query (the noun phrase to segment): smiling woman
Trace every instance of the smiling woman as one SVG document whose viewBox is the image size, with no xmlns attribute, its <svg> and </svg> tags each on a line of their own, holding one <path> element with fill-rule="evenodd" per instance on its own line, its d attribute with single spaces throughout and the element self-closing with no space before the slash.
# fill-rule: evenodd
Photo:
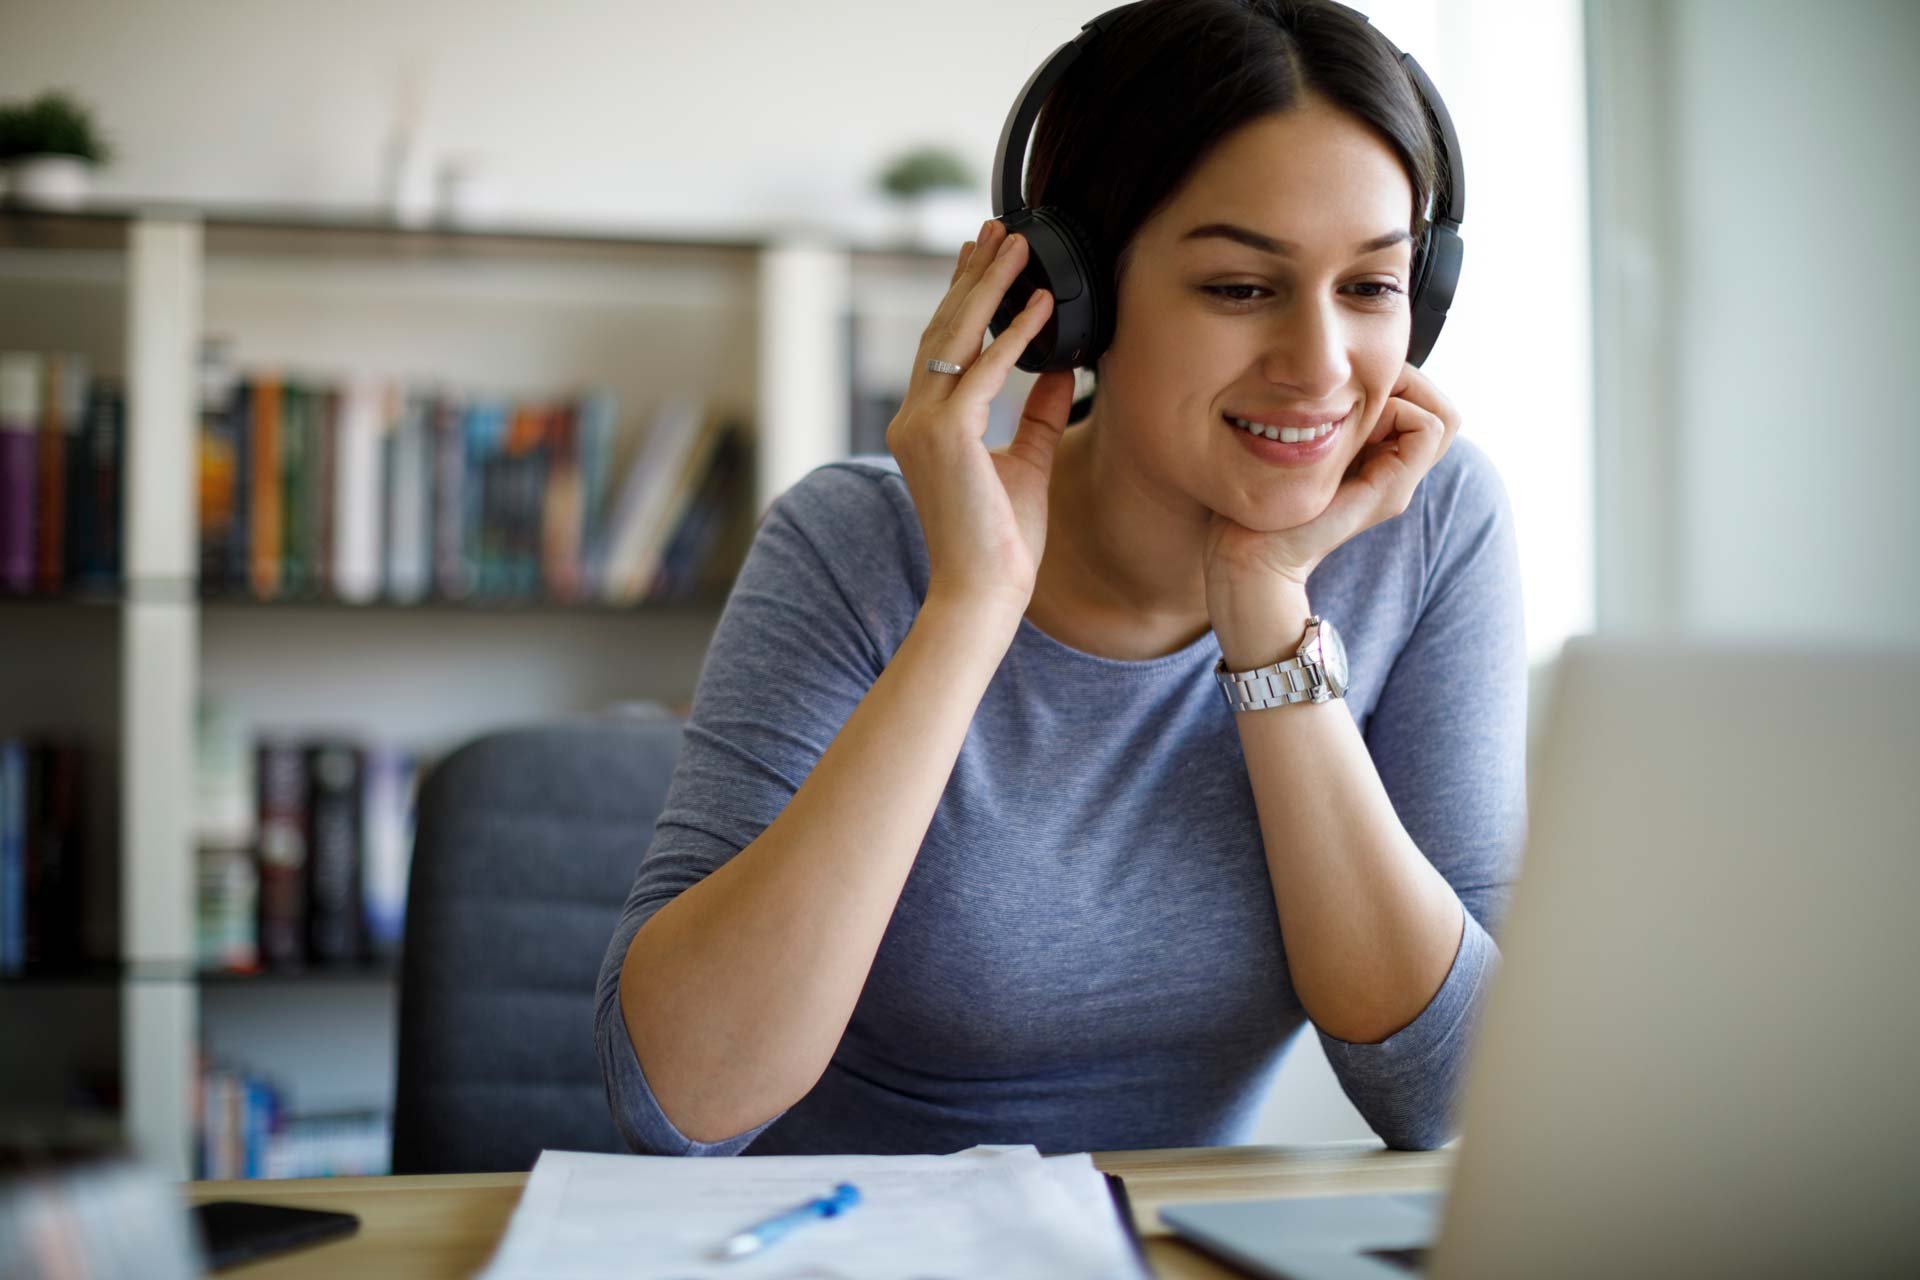
<svg viewBox="0 0 1920 1280">
<path fill-rule="evenodd" d="M 635 1149 L 680 1154 L 951 1151 L 977 1143 L 1032 1143 L 1049 1152 L 1244 1142 L 1285 1050 L 1310 1022 L 1343 1089 L 1387 1144 L 1426 1148 L 1443 1142 L 1524 827 L 1525 657 L 1512 523 L 1503 487 L 1446 398 L 1410 361 L 1414 262 L 1435 177 L 1435 146 L 1408 70 L 1360 15 L 1324 0 L 1146 0 L 1102 16 L 1042 110 L 1030 194 L 1071 216 L 1116 303 L 1095 347 L 1100 393 L 1070 428 L 1071 373 L 1043 372 L 1007 449 L 984 448 L 988 403 L 1055 313 L 1052 288 L 1017 293 L 1038 240 L 997 217 L 957 253 L 950 288 L 927 326 L 888 450 L 816 468 L 768 509 L 715 632 L 670 790 L 601 971 L 596 1036 L 615 1119 Z"/>
</svg>

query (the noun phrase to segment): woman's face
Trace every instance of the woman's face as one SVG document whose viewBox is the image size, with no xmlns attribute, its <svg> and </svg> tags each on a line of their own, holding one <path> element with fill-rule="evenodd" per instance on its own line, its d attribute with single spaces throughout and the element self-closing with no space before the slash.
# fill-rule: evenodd
<svg viewBox="0 0 1920 1280">
<path fill-rule="evenodd" d="M 1326 508 L 1350 462 L 1363 446 L 1403 366 L 1409 341 L 1412 185 L 1390 146 L 1356 119 L 1309 95 L 1292 111 L 1255 120 L 1223 139 L 1168 205 L 1139 229 L 1121 279 L 1113 342 L 1100 360 L 1096 417 L 1108 445 L 1119 444 L 1147 479 L 1258 531 L 1303 525 Z M 1330 438 L 1311 455 L 1260 439 L 1228 421 L 1228 416 L 1256 419 L 1339 419 Z"/>
</svg>

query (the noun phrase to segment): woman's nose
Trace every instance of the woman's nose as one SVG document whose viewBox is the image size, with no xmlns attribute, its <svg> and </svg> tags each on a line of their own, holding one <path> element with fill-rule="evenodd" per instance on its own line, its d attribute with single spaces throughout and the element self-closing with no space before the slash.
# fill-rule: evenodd
<svg viewBox="0 0 1920 1280">
<path fill-rule="evenodd" d="M 1263 363 L 1263 374 L 1276 388 L 1283 388 L 1299 399 L 1318 403 L 1332 397 L 1351 377 L 1344 330 L 1331 304 L 1304 300 L 1282 312 Z"/>
</svg>

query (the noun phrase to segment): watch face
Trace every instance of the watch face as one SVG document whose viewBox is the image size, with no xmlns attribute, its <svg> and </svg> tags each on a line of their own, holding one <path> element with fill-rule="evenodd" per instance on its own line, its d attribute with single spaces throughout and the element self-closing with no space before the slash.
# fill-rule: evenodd
<svg viewBox="0 0 1920 1280">
<path fill-rule="evenodd" d="M 1330 684 L 1334 687 L 1335 692 L 1344 694 L 1348 686 L 1349 668 L 1345 645 L 1333 623 L 1322 619 L 1318 629 L 1321 662 Z"/>
</svg>

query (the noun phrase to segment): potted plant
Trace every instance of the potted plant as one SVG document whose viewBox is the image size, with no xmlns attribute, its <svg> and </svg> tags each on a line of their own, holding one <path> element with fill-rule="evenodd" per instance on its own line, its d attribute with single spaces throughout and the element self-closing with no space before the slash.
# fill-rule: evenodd
<svg viewBox="0 0 1920 1280">
<path fill-rule="evenodd" d="M 969 237 L 987 212 L 978 205 L 972 175 L 963 160 L 952 150 L 935 146 L 923 146 L 906 151 L 886 166 L 878 177 L 881 190 L 904 212 L 903 236 L 928 248 L 944 249 Z"/>
<path fill-rule="evenodd" d="M 27 103 L 0 107 L 0 161 L 10 176 L 12 198 L 19 203 L 52 208 L 75 208 L 83 204 L 89 189 L 92 167 L 106 163 L 112 152 L 94 127 L 90 113 L 71 96 L 52 90 Z"/>
</svg>

